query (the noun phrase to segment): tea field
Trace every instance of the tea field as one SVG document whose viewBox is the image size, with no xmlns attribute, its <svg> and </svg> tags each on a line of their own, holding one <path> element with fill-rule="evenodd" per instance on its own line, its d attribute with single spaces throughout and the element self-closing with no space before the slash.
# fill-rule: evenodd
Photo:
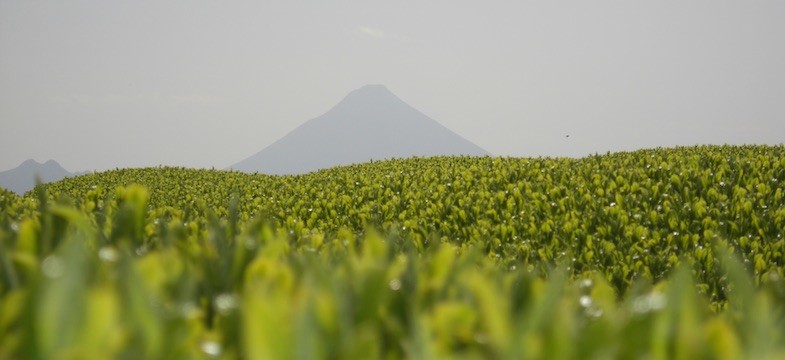
<svg viewBox="0 0 785 360">
<path fill-rule="evenodd" d="M 725 359 L 785 359 L 785 146 L 703 146 L 654 149 L 572 158 L 443 157 L 396 159 L 334 168 L 299 176 L 272 176 L 226 171 L 164 167 L 105 171 L 42 185 L 21 197 L 0 189 L 0 359 L 200 359 L 376 358 Z"/>
</svg>

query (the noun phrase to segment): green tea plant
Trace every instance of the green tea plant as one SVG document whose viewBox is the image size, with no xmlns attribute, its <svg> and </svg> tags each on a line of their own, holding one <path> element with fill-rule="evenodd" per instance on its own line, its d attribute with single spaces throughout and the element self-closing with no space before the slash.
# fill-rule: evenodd
<svg viewBox="0 0 785 360">
<path fill-rule="evenodd" d="M 272 176 L 177 168 L 122 169 L 77 177 L 42 186 L 21 197 L 3 190 L 0 196 L 0 358 L 631 358 L 783 358 L 785 283 L 783 279 L 785 149 L 781 146 L 701 146 L 598 155 L 581 159 L 545 158 L 534 159 L 449 157 L 399 159 L 330 169 L 301 176 Z"/>
</svg>

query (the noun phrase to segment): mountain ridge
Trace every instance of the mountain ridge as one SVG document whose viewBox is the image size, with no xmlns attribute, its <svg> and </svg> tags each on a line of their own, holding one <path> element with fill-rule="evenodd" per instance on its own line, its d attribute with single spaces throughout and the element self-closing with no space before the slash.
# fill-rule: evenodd
<svg viewBox="0 0 785 360">
<path fill-rule="evenodd" d="M 75 175 L 64 169 L 59 163 L 51 159 L 43 163 L 39 163 L 33 159 L 28 159 L 15 168 L 0 172 L 0 186 L 21 195 L 34 188 L 38 179 L 42 183 L 46 183 L 60 180 Z"/>
</svg>

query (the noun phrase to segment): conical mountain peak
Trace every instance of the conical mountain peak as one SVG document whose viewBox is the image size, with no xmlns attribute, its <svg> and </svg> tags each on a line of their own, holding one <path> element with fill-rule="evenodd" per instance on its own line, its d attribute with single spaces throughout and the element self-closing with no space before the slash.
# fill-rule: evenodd
<svg viewBox="0 0 785 360">
<path fill-rule="evenodd" d="M 393 158 L 403 158 L 415 156 L 456 155 L 489 155 L 486 151 L 455 133 L 407 104 L 382 85 L 367 85 L 349 93 L 344 99 L 326 113 L 303 124 L 285 136 L 256 154 L 230 167 L 235 170 L 273 174 L 300 174 L 334 166 Z"/>
<path fill-rule="evenodd" d="M 336 107 L 345 106 L 380 106 L 384 104 L 402 104 L 402 101 L 383 85 L 377 84 L 372 84 L 370 85 L 366 85 L 349 93 Z"/>
<path fill-rule="evenodd" d="M 370 93 L 374 92 L 379 93 L 386 93 L 390 95 L 394 96 L 385 85 L 381 84 L 367 84 L 360 88 L 354 90 L 350 92 L 350 96 L 351 94 L 360 93 Z"/>
<path fill-rule="evenodd" d="M 346 99 L 355 98 L 374 98 L 378 99 L 389 98 L 398 99 L 386 86 L 379 84 L 370 84 L 362 87 L 358 89 L 351 91 L 346 97 Z"/>
</svg>

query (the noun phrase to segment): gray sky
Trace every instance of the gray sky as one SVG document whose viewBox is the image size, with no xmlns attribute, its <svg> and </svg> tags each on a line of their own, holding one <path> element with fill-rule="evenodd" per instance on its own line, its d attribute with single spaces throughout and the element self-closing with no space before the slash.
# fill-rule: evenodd
<svg viewBox="0 0 785 360">
<path fill-rule="evenodd" d="M 777 144 L 785 142 L 785 1 L 726 0 L 586 1 L 280 1 L 58 1 L 0 0 L 0 170 L 11 169 L 30 157 L 42 162 L 53 158 L 72 171 L 159 165 L 224 168 L 257 152 L 302 123 L 323 114 L 349 92 L 366 84 L 383 84 L 410 105 L 496 155 L 525 156 L 582 156 L 597 152 L 704 143 L 750 143 Z"/>
</svg>

